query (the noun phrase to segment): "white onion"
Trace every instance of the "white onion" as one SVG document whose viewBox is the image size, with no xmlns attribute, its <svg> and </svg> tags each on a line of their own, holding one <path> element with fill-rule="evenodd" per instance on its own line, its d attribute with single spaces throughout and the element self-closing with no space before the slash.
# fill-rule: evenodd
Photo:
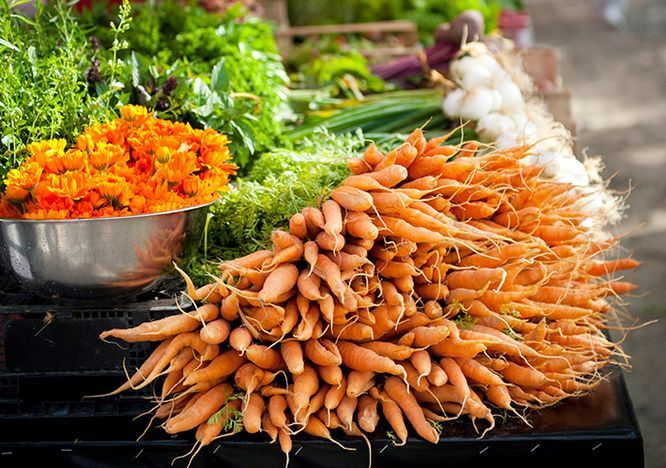
<svg viewBox="0 0 666 468">
<path fill-rule="evenodd" d="M 500 82 L 497 89 L 502 98 L 502 108 L 505 112 L 524 108 L 525 104 L 522 94 L 518 86 L 514 82 L 507 80 Z"/>
<path fill-rule="evenodd" d="M 559 182 L 563 182 L 572 184 L 576 186 L 585 186 L 589 185 L 589 179 L 585 167 L 581 162 L 574 158 L 565 158 L 557 158 L 550 164 L 556 164 L 557 168 L 552 180 Z"/>
<path fill-rule="evenodd" d="M 475 87 L 480 86 L 486 86 L 490 81 L 492 77 L 492 72 L 482 66 L 477 66 L 465 71 L 464 75 L 459 78 L 464 88 L 469 90 Z"/>
<path fill-rule="evenodd" d="M 466 93 L 460 105 L 459 116 L 465 120 L 477 120 L 491 112 L 493 102 L 492 93 L 488 88 L 480 87 L 476 87 Z"/>
<path fill-rule="evenodd" d="M 480 62 L 476 58 L 469 56 L 465 56 L 461 58 L 456 60 L 451 63 L 450 68 L 450 73 L 453 79 L 460 80 L 470 72 L 470 71 L 481 67 Z"/>
<path fill-rule="evenodd" d="M 465 91 L 459 88 L 454 90 L 447 94 L 444 100 L 443 105 L 443 110 L 445 114 L 450 117 L 458 117 L 460 113 L 460 109 L 462 100 L 465 96 Z"/>
<path fill-rule="evenodd" d="M 503 135 L 512 133 L 516 134 L 515 124 L 511 118 L 503 114 L 493 112 L 479 119 L 476 130 L 483 140 L 488 141 L 495 141 Z"/>
</svg>

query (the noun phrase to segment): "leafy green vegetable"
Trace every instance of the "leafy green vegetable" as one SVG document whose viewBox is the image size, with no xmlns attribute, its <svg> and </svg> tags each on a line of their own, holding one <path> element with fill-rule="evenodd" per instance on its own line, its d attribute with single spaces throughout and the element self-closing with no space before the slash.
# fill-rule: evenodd
<svg viewBox="0 0 666 468">
<path fill-rule="evenodd" d="M 91 53 L 84 31 L 73 16 L 68 6 L 61 0 L 52 0 L 47 6 L 37 1 L 35 17 L 30 19 L 19 14 L 7 0 L 0 0 L 0 60 L 2 64 L 0 71 L 0 185 L 9 169 L 17 167 L 25 157 L 25 146 L 32 141 L 53 138 L 64 138 L 71 143 L 86 125 L 115 116 L 115 111 L 104 106 L 88 95 L 86 81 L 81 69 Z"/>
<path fill-rule="evenodd" d="M 114 14 L 110 15 L 107 8 L 98 6 L 83 17 L 101 46 L 91 66 L 98 72 L 91 86 L 97 96 L 107 95 L 110 87 L 115 87 L 115 102 L 140 104 L 156 110 L 158 117 L 188 122 L 197 127 L 212 128 L 229 135 L 234 162 L 241 167 L 241 172 L 250 166 L 254 154 L 273 147 L 280 138 L 281 130 L 280 115 L 286 102 L 286 86 L 288 79 L 275 45 L 270 25 L 265 21 L 245 15 L 239 3 L 220 16 L 209 13 L 194 4 L 184 6 L 175 0 L 162 1 L 136 4 L 131 28 L 122 31 L 122 36 L 128 47 L 118 52 L 114 46 L 118 41 L 117 27 L 109 26 L 111 21 L 121 24 Z M 116 78 L 120 86 L 112 86 Z"/>
</svg>

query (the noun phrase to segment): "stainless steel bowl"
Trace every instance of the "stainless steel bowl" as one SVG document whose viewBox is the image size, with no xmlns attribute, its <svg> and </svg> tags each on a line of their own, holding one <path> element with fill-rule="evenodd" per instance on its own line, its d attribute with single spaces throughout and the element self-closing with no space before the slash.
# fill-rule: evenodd
<svg viewBox="0 0 666 468">
<path fill-rule="evenodd" d="M 208 204 L 169 212 L 123 217 L 71 220 L 20 220 L 0 219 L 0 263 L 5 271 L 12 274 L 24 288 L 40 296 L 58 299 L 107 304 L 112 301 L 126 301 L 158 286 L 174 273 L 172 262 L 183 263 L 196 251 L 202 236 Z"/>
</svg>

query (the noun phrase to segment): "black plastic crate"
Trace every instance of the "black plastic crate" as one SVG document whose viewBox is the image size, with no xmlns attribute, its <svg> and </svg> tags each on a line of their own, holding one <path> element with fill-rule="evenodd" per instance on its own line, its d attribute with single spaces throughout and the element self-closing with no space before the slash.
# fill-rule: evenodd
<svg viewBox="0 0 666 468">
<path fill-rule="evenodd" d="M 176 303 L 174 291 L 162 291 L 144 296 L 134 303 L 121 306 L 103 307 L 81 307 L 59 304 L 50 304 L 43 299 L 18 291 L 3 294 L 4 303 L 0 305 L 0 421 L 12 418 L 44 418 L 136 415 L 148 408 L 149 389 L 110 398 L 89 400 L 82 396 L 109 392 L 125 380 L 125 369 L 131 372 L 142 364 L 156 345 L 152 343 L 105 343 L 98 338 L 101 331 L 113 328 L 125 328 L 176 313 L 191 306 L 189 301 L 181 299 Z"/>
</svg>

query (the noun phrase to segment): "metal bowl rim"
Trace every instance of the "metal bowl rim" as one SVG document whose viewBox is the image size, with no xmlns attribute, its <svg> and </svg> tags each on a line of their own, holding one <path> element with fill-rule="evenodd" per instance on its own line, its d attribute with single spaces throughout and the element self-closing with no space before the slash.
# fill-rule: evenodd
<svg viewBox="0 0 666 468">
<path fill-rule="evenodd" d="M 186 207 L 175 210 L 141 214 L 137 215 L 117 216 L 112 216 L 93 218 L 58 219 L 51 219 L 39 220 L 31 219 L 9 218 L 0 218 L 0 223 L 6 223 L 4 224 L 14 223 L 37 224 L 44 223 L 48 224 L 63 223 L 79 223 L 100 222 L 112 220 L 127 220 L 160 216 L 165 215 L 175 214 L 207 207 L 215 203 L 220 198 L 218 198 L 208 203 Z"/>
</svg>

